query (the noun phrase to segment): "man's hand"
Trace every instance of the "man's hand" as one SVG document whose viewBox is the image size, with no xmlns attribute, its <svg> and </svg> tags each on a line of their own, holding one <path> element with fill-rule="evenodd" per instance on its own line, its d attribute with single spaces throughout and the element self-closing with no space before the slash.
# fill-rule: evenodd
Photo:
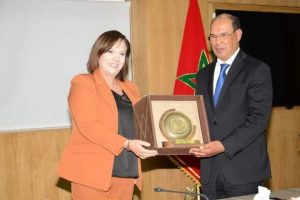
<svg viewBox="0 0 300 200">
<path fill-rule="evenodd" d="M 189 151 L 189 153 L 191 153 L 197 157 L 211 157 L 216 155 L 225 151 L 225 149 L 223 145 L 220 141 L 213 141 L 206 144 L 200 144 L 199 148 L 191 148 Z"/>
</svg>

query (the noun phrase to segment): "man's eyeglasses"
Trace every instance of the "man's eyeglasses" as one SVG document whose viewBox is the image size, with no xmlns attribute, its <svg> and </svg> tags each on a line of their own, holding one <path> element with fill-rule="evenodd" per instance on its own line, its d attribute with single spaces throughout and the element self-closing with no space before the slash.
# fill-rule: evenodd
<svg viewBox="0 0 300 200">
<path fill-rule="evenodd" d="M 222 33 L 218 35 L 211 34 L 208 36 L 208 40 L 212 42 L 215 42 L 217 39 L 218 37 L 218 39 L 223 41 L 225 40 L 235 32 L 237 30 L 232 31 L 234 32 L 228 33 Z"/>
</svg>

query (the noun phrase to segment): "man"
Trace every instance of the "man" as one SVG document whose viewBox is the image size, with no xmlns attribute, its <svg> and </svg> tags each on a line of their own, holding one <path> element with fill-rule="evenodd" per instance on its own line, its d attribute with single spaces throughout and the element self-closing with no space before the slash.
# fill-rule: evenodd
<svg viewBox="0 0 300 200">
<path fill-rule="evenodd" d="M 211 22 L 209 38 L 214 55 L 218 58 L 197 74 L 197 79 L 196 94 L 205 96 L 204 97 L 210 130 L 211 142 L 201 145 L 200 148 L 193 148 L 189 151 L 196 156 L 201 158 L 201 187 L 202 191 L 210 200 L 257 193 L 258 187 L 265 180 L 271 177 L 270 165 L 267 150 L 266 136 L 265 131 L 268 125 L 272 104 L 272 86 L 270 70 L 266 64 L 248 55 L 240 49 L 239 45 L 242 35 L 238 18 L 228 14 L 220 14 Z"/>
</svg>

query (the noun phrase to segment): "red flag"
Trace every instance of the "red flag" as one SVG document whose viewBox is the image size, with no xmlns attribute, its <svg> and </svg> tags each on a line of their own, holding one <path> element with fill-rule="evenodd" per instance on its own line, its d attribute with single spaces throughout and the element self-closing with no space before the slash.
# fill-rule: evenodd
<svg viewBox="0 0 300 200">
<path fill-rule="evenodd" d="M 174 89 L 174 95 L 191 95 L 195 94 L 195 83 L 196 73 L 208 64 L 208 53 L 204 31 L 200 12 L 197 0 L 190 0 L 186 19 L 184 32 L 178 66 Z M 198 157 L 192 156 L 175 156 L 169 158 L 178 166 L 190 177 L 197 183 L 199 183 L 200 175 L 200 161 Z"/>
</svg>

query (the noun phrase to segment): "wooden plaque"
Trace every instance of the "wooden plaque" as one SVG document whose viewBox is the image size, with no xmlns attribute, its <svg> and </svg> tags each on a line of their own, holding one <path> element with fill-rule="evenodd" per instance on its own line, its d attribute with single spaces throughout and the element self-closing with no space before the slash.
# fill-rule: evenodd
<svg viewBox="0 0 300 200">
<path fill-rule="evenodd" d="M 133 106 L 136 132 L 137 138 L 149 142 L 151 145 L 150 149 L 156 149 L 160 155 L 189 155 L 188 150 L 193 147 L 199 147 L 199 145 L 210 141 L 209 130 L 203 96 L 199 95 L 147 95 Z"/>
</svg>

